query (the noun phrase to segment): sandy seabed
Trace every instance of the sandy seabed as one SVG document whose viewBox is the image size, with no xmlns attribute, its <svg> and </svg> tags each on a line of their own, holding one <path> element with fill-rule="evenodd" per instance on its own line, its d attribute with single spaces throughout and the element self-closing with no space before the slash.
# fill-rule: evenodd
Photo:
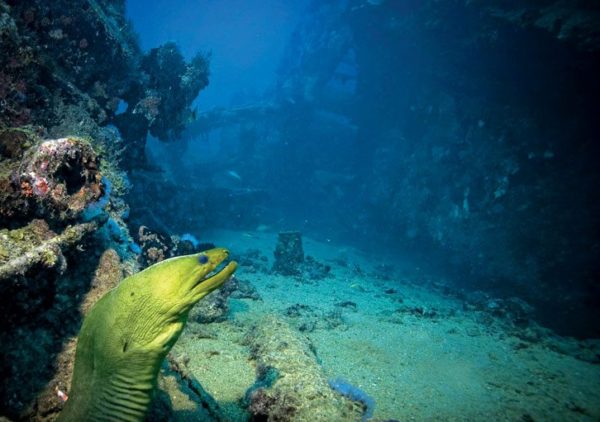
<svg viewBox="0 0 600 422">
<path fill-rule="evenodd" d="M 287 277 L 240 266 L 236 277 L 253 284 L 263 300 L 230 299 L 229 318 L 223 322 L 208 324 L 203 328 L 209 335 L 199 336 L 186 330 L 172 352 L 190 355 L 189 368 L 202 385 L 219 403 L 230 421 L 248 420 L 240 403 L 256 378 L 256 369 L 247 346 L 242 341 L 247 329 L 267 315 L 278 315 L 312 344 L 317 360 L 327 378 L 342 377 L 374 398 L 376 406 L 372 420 L 425 421 L 472 421 L 487 420 L 510 421 L 599 421 L 600 415 L 600 366 L 549 349 L 543 342 L 527 341 L 505 328 L 505 324 L 482 317 L 482 313 L 466 309 L 463 302 L 435 287 L 435 277 L 409 263 L 390 260 L 384 262 L 353 249 L 304 237 L 304 252 L 331 267 L 331 276 L 318 281 Z M 270 267 L 277 238 L 277 233 L 216 231 L 206 235 L 218 245 L 229 248 L 233 255 L 243 255 L 248 249 L 257 249 L 268 258 Z"/>
</svg>

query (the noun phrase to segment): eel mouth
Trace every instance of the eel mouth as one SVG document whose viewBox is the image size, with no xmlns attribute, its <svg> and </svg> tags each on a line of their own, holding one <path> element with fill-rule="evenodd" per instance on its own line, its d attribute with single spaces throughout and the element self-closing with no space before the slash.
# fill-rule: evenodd
<svg viewBox="0 0 600 422">
<path fill-rule="evenodd" d="M 208 281 L 213 277 L 218 276 L 226 280 L 232 276 L 237 266 L 237 262 L 233 261 L 223 261 L 214 269 L 202 278 L 201 278 L 197 284 L 197 286 L 204 283 Z"/>
<path fill-rule="evenodd" d="M 199 284 L 216 275 L 225 269 L 225 268 L 228 263 L 227 258 L 224 258 L 221 262 L 216 265 L 214 269 L 213 269 L 203 277 L 199 280 L 198 284 Z"/>
<path fill-rule="evenodd" d="M 197 282 L 193 288 L 194 293 L 203 293 L 207 294 L 223 285 L 233 274 L 237 268 L 237 262 L 233 261 L 228 261 L 229 252 L 224 249 L 217 248 L 198 254 L 198 259 L 201 264 L 203 259 L 211 270 L 197 281 Z"/>
</svg>

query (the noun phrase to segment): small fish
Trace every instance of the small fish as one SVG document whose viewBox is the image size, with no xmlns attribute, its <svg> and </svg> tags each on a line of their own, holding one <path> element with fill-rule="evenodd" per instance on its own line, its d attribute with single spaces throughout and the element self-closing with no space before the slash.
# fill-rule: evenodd
<svg viewBox="0 0 600 422">
<path fill-rule="evenodd" d="M 242 179 L 240 175 L 235 171 L 234 170 L 230 170 L 226 173 L 231 177 L 241 181 Z"/>
<path fill-rule="evenodd" d="M 259 224 L 256 228 L 255 230 L 258 232 L 264 232 L 269 230 L 269 226 L 268 226 L 264 224 Z"/>
</svg>

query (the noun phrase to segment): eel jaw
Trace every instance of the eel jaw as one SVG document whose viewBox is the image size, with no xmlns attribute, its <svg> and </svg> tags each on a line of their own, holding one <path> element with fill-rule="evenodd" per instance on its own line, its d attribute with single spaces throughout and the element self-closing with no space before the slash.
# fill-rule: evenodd
<svg viewBox="0 0 600 422">
<path fill-rule="evenodd" d="M 194 304 L 205 296 L 223 285 L 233 274 L 237 268 L 237 262 L 231 261 L 224 267 L 216 272 L 214 270 L 201 279 L 199 281 L 193 288 L 191 292 L 191 299 Z M 227 257 L 225 255 L 215 267 L 218 267 Z"/>
</svg>

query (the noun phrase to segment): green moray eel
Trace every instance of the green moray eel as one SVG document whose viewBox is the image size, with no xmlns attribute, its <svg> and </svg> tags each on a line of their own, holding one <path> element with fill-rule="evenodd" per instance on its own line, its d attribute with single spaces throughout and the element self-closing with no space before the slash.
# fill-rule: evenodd
<svg viewBox="0 0 600 422">
<path fill-rule="evenodd" d="M 219 287 L 232 276 L 238 264 L 232 261 L 220 269 L 228 255 L 228 250 L 217 248 L 198 254 L 172 258 L 161 262 L 125 279 L 114 289 L 110 291 L 94 305 L 84 320 L 78 339 L 70 393 L 64 409 L 59 416 L 58 421 L 143 421 L 150 404 L 161 363 L 182 332 L 190 310 L 200 299 Z"/>
</svg>

